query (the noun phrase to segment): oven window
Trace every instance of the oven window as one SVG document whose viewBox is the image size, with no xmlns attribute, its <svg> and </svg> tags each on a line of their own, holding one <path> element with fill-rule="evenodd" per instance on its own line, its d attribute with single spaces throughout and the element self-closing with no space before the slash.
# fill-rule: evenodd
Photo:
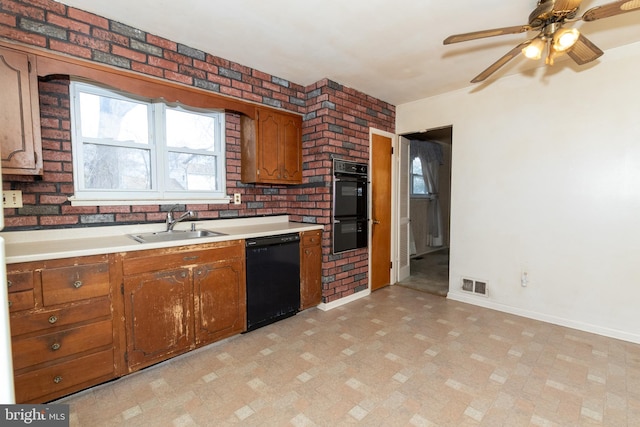
<svg viewBox="0 0 640 427">
<path fill-rule="evenodd" d="M 334 207 L 334 217 L 366 217 L 366 182 L 360 181 L 355 181 L 339 180 L 335 182 Z"/>
<path fill-rule="evenodd" d="M 336 253 L 367 247 L 367 225 L 366 220 L 346 220 L 334 222 L 333 233 L 333 252 Z"/>
</svg>

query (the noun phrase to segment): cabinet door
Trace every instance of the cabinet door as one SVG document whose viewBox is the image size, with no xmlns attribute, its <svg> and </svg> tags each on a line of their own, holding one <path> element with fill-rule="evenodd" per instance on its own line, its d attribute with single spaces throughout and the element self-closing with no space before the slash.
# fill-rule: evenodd
<svg viewBox="0 0 640 427">
<path fill-rule="evenodd" d="M 245 331 L 246 315 L 246 293 L 244 263 L 242 259 L 237 258 L 194 267 L 193 271 L 194 277 L 194 295 L 195 311 L 196 345 L 203 345 Z"/>
<path fill-rule="evenodd" d="M 282 169 L 282 179 L 290 183 L 302 183 L 302 149 L 301 144 L 302 138 L 301 134 L 302 130 L 301 118 L 297 116 L 281 115 L 281 150 L 280 150 Z"/>
<path fill-rule="evenodd" d="M 0 91 L 2 98 L 0 105 L 0 142 L 2 162 L 2 172 L 6 174 L 42 174 L 41 138 L 39 105 L 37 79 L 34 56 L 17 51 L 0 47 Z"/>
<path fill-rule="evenodd" d="M 258 160 L 257 168 L 258 172 L 258 180 L 262 182 L 276 182 L 282 179 L 281 156 L 280 152 L 282 148 L 280 143 L 281 135 L 280 137 L 281 128 L 279 115 L 274 112 L 266 110 L 259 110 L 258 115 L 258 130 L 257 134 L 258 140 L 258 150 L 257 148 Z"/>
<path fill-rule="evenodd" d="M 301 288 L 301 310 L 316 306 L 322 302 L 322 262 L 321 231 L 302 232 L 301 247 L 300 246 L 301 255 L 301 280 L 300 284 Z"/>
<path fill-rule="evenodd" d="M 257 120 L 257 130 L 255 135 L 256 155 L 256 170 L 255 181 L 261 183 L 288 184 L 297 184 L 302 182 L 302 120 L 300 116 L 289 114 L 279 113 L 275 111 L 264 109 L 258 109 Z M 248 157 L 252 156 L 252 151 L 245 147 L 242 154 Z M 251 159 L 243 159 L 243 167 L 250 167 Z M 249 174 L 245 174 L 244 179 L 251 179 Z M 243 131 L 247 130 L 245 125 Z"/>
<path fill-rule="evenodd" d="M 189 350 L 193 343 L 192 316 L 193 307 L 190 270 L 186 269 L 175 270 L 129 276 L 124 278 L 124 301 L 128 365 L 130 370 L 138 369 L 152 364 Z"/>
</svg>

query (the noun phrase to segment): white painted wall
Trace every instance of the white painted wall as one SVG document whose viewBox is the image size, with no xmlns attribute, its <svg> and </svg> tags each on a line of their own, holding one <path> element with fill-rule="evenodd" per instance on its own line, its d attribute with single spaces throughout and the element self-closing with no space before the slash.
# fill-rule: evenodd
<svg viewBox="0 0 640 427">
<path fill-rule="evenodd" d="M 640 79 L 640 42 L 607 51 L 598 64 L 591 67 L 568 67 L 563 63 L 551 68 L 540 68 L 531 73 L 504 77 L 490 83 L 398 106 L 396 131 L 400 134 L 453 124 L 453 142 L 450 298 L 640 343 Z M 461 276 L 488 280 L 489 298 L 470 295 L 459 290 Z M 522 270 L 528 271 L 530 282 L 526 288 L 520 285 Z"/>
</svg>

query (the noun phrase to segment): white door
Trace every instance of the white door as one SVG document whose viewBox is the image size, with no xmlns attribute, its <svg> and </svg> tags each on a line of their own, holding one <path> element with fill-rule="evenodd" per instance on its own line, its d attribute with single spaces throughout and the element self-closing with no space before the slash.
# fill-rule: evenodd
<svg viewBox="0 0 640 427">
<path fill-rule="evenodd" d="M 399 137 L 399 156 L 398 179 L 398 187 L 399 187 L 397 204 L 398 208 L 398 274 L 397 281 L 403 280 L 410 276 L 410 216 L 409 212 L 410 192 L 410 142 L 407 138 Z"/>
</svg>

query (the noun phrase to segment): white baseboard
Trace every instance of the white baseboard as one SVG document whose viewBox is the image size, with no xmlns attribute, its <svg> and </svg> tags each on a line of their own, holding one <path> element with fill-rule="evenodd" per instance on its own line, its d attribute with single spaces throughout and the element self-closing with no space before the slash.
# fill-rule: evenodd
<svg viewBox="0 0 640 427">
<path fill-rule="evenodd" d="M 574 329 L 634 343 L 640 344 L 640 335 L 587 323 L 582 322 L 538 312 L 519 308 L 502 304 L 483 298 L 478 298 L 472 295 L 467 296 L 463 294 L 449 291 L 447 299 L 453 300 L 499 311 L 549 323 Z"/>
<path fill-rule="evenodd" d="M 333 301 L 329 303 L 322 303 L 317 306 L 320 310 L 327 311 L 336 308 L 354 301 L 367 296 L 371 294 L 370 288 L 365 290 L 361 291 L 340 299 Z"/>
</svg>

